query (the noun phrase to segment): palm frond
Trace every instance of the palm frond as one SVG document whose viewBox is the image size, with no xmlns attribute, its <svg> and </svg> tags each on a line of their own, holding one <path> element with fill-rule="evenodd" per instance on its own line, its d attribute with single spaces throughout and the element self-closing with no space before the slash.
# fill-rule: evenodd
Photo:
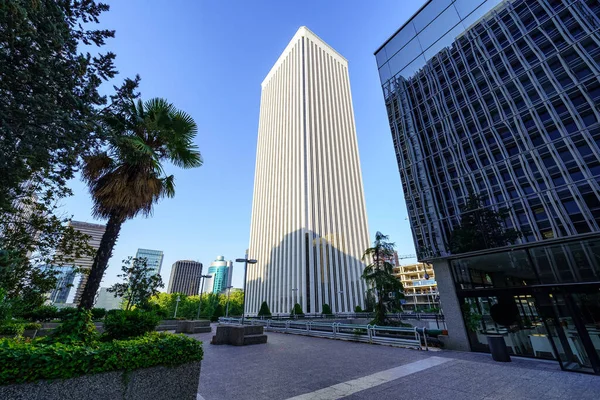
<svg viewBox="0 0 600 400">
<path fill-rule="evenodd" d="M 96 180 L 103 174 L 107 171 L 111 169 L 114 164 L 114 160 L 105 152 L 89 155 L 84 157 L 83 160 L 82 176 L 84 180 L 88 182 L 92 182 Z"/>
<path fill-rule="evenodd" d="M 163 183 L 163 190 L 166 196 L 170 198 L 174 197 L 175 193 L 175 180 L 173 175 L 170 175 L 162 179 Z"/>
</svg>

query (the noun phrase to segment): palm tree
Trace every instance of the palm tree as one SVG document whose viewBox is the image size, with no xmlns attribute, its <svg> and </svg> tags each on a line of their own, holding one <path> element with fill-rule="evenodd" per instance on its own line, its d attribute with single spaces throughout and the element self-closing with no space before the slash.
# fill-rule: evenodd
<svg viewBox="0 0 600 400">
<path fill-rule="evenodd" d="M 154 204 L 164 197 L 173 197 L 175 193 L 174 175 L 165 175 L 162 163 L 167 160 L 179 167 L 188 168 L 198 167 L 202 165 L 201 155 L 193 141 L 197 131 L 196 123 L 189 115 L 182 111 L 178 110 L 164 99 L 156 98 L 143 103 L 140 99 L 137 103 L 127 100 L 119 110 L 108 115 L 104 121 L 109 133 L 108 146 L 85 157 L 82 172 L 83 179 L 88 185 L 93 201 L 93 216 L 108 219 L 107 225 L 91 269 L 79 304 L 79 308 L 92 309 L 94 299 L 116 242 L 123 222 L 140 214 L 149 217 L 152 213 Z"/>
<path fill-rule="evenodd" d="M 394 293 L 398 298 L 403 296 L 402 294 L 403 288 L 401 283 L 397 278 L 393 276 L 393 265 L 388 261 L 393 257 L 395 244 L 388 241 L 389 237 L 380 232 L 376 232 L 374 245 L 366 250 L 362 258 L 364 260 L 372 260 L 372 262 L 365 267 L 362 276 L 370 287 L 377 291 L 377 296 L 378 300 L 376 306 L 374 323 L 377 325 L 386 325 L 386 303 L 390 302 L 390 293 Z"/>
</svg>

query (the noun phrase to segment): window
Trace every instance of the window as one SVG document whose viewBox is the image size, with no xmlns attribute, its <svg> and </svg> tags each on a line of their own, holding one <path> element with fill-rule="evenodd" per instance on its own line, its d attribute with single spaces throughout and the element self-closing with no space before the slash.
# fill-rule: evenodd
<svg viewBox="0 0 600 400">
<path fill-rule="evenodd" d="M 567 201 L 563 201 L 563 206 L 569 214 L 576 214 L 581 212 L 577 204 L 574 200 L 571 200 Z"/>
</svg>

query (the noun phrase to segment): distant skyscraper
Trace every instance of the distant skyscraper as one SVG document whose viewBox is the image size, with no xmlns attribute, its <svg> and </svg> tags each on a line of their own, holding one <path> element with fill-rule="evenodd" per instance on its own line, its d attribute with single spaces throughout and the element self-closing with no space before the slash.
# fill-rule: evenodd
<svg viewBox="0 0 600 400">
<path fill-rule="evenodd" d="M 167 293 L 183 293 L 187 295 L 197 295 L 199 292 L 199 280 L 202 273 L 202 264 L 199 262 L 188 260 L 182 260 L 174 263 L 172 267 Z"/>
<path fill-rule="evenodd" d="M 229 286 L 231 286 L 232 272 L 232 261 L 225 261 L 223 256 L 218 256 L 216 260 L 211 263 L 207 273 L 213 277 L 205 279 L 205 282 L 203 291 L 206 293 L 219 293 L 224 291 Z"/>
<path fill-rule="evenodd" d="M 100 242 L 105 231 L 106 226 L 104 225 L 88 223 L 76 221 L 71 221 L 70 224 L 74 229 L 87 235 L 89 235 L 88 243 L 96 252 L 99 247 Z M 81 269 L 88 270 L 92 267 L 95 255 L 85 256 L 81 258 L 75 259 L 72 265 Z M 87 280 L 88 275 L 84 273 L 80 277 L 74 297 L 74 303 L 78 304 Z"/>
<path fill-rule="evenodd" d="M 147 266 L 152 269 L 149 275 L 160 274 L 162 264 L 163 260 L 163 252 L 158 250 L 140 249 L 142 248 L 138 249 L 136 254 L 136 258 L 142 258 L 142 257 L 147 259 Z"/>
<path fill-rule="evenodd" d="M 249 256 L 258 260 L 257 264 L 249 266 L 248 275 L 246 312 L 256 314 L 265 300 L 273 313 L 289 313 L 295 303 L 299 303 L 307 314 L 321 313 L 323 304 L 329 304 L 333 312 L 352 311 L 358 305 L 363 306 L 366 287 L 360 276 L 365 266 L 360 257 L 369 244 L 364 197 L 349 80 L 347 60 L 305 27 L 301 26 L 262 83 L 262 87 Z"/>
<path fill-rule="evenodd" d="M 115 294 L 108 291 L 108 288 L 104 287 L 99 288 L 96 300 L 94 307 L 97 308 L 103 308 L 106 310 L 118 309 L 121 308 L 121 304 L 123 299 L 120 297 L 115 297 Z"/>
</svg>

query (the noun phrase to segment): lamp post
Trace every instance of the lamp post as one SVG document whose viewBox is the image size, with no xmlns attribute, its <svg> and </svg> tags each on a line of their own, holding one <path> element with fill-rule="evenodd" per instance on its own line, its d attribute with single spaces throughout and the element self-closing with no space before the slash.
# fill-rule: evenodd
<svg viewBox="0 0 600 400">
<path fill-rule="evenodd" d="M 203 291 L 202 278 L 206 279 L 212 277 L 212 275 L 200 275 L 200 289 L 199 304 L 197 314 L 197 318 L 196 318 L 198 321 L 200 314 L 201 310 L 202 298 Z"/>
<path fill-rule="evenodd" d="M 240 258 L 236 259 L 236 262 L 242 262 L 245 264 L 244 267 L 244 272 L 243 299 L 242 315 L 241 324 L 244 325 L 245 311 L 246 287 L 247 273 L 248 264 L 256 264 L 258 260 L 252 259 L 248 259 L 248 252 L 247 250 L 245 257 L 246 258 Z"/>
<path fill-rule="evenodd" d="M 179 295 L 178 295 L 176 299 L 176 305 L 174 313 L 174 317 L 173 318 L 175 319 L 177 315 L 178 306 L 181 299 Z"/>
<path fill-rule="evenodd" d="M 227 297 L 226 314 L 226 319 L 228 316 L 229 305 L 230 291 L 232 287 L 233 289 L 233 286 L 229 286 L 225 289 L 227 289 Z"/>
</svg>

